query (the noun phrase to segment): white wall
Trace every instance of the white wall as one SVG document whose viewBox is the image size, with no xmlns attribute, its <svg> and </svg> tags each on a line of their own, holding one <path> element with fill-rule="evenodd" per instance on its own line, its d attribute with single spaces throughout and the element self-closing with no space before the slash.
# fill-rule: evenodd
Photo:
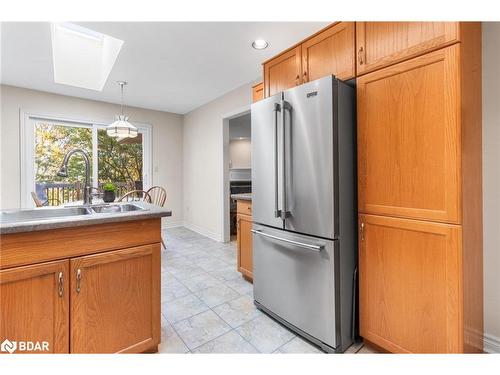
<svg viewBox="0 0 500 375">
<path fill-rule="evenodd" d="M 20 110 L 30 113 L 49 114 L 64 118 L 113 121 L 120 108 L 114 104 L 59 95 L 5 85 L 1 85 L 1 173 L 0 208 L 20 208 Z M 164 225 L 174 225 L 183 221 L 182 156 L 183 137 L 182 126 L 182 116 L 175 114 L 132 107 L 126 107 L 125 111 L 131 120 L 152 125 L 152 141 L 153 155 L 152 162 L 153 172 L 152 181 L 153 185 L 160 185 L 167 189 L 167 205 L 173 212 L 173 216 L 164 220 Z"/>
<path fill-rule="evenodd" d="M 229 156 L 230 168 L 251 168 L 251 139 L 243 139 L 239 140 L 229 140 Z"/>
<path fill-rule="evenodd" d="M 229 120 L 229 140 L 244 138 L 251 138 L 251 116 L 249 112 L 247 114 L 239 116 L 235 118 Z"/>
<path fill-rule="evenodd" d="M 483 23 L 483 150 L 483 222 L 484 230 L 483 234 L 484 248 L 484 312 L 485 350 L 493 350 L 500 352 L 500 54 L 500 23 Z"/>
<path fill-rule="evenodd" d="M 185 225 L 206 235 L 219 240 L 223 240 L 223 200 L 222 196 L 223 190 L 223 116 L 251 103 L 251 82 L 234 90 L 219 98 L 188 113 L 184 117 L 184 161 L 184 217 Z"/>
</svg>

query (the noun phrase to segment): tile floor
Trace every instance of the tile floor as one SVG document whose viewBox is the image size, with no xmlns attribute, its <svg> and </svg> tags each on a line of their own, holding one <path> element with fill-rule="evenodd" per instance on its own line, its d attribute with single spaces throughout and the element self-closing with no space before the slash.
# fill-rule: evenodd
<svg viewBox="0 0 500 375">
<path fill-rule="evenodd" d="M 167 229 L 163 234 L 167 247 L 162 252 L 162 342 L 159 347 L 159 353 L 323 353 L 317 348 L 255 308 L 252 295 L 253 291 L 252 284 L 244 280 L 236 268 L 236 248 L 234 243 L 220 243 L 184 228 Z M 374 353 L 373 349 L 362 344 L 352 345 L 348 352 L 353 353 Z"/>
</svg>

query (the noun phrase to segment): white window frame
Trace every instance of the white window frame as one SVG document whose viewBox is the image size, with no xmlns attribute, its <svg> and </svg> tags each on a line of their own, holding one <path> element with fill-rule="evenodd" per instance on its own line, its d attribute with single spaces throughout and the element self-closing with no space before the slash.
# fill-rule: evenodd
<svg viewBox="0 0 500 375">
<path fill-rule="evenodd" d="M 34 126 L 37 121 L 43 121 L 60 125 L 75 127 L 82 127 L 91 129 L 92 133 L 92 154 L 98 156 L 97 134 L 98 130 L 104 128 L 114 120 L 103 120 L 97 121 L 85 119 L 73 119 L 61 116 L 45 114 L 38 114 L 20 110 L 20 155 L 21 177 L 20 185 L 21 187 L 20 208 L 31 208 L 35 206 L 30 192 L 35 191 L 35 159 Z M 143 135 L 142 139 L 143 155 L 143 189 L 146 190 L 152 186 L 152 125 L 147 123 L 137 122 L 132 122 Z M 97 187 L 98 181 L 98 157 L 92 157 L 92 168 L 93 174 L 91 178 L 93 187 Z"/>
</svg>

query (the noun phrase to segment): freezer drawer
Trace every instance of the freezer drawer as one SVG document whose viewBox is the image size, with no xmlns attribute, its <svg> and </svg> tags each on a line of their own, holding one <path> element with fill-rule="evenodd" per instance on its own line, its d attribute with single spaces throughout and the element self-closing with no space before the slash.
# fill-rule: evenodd
<svg viewBox="0 0 500 375">
<path fill-rule="evenodd" d="M 254 283 L 254 300 L 282 319 L 320 341 L 334 348 L 337 344 L 336 325 L 335 261 L 338 256 L 338 241 L 326 240 L 292 233 L 260 225 L 254 223 L 253 228 Z"/>
</svg>

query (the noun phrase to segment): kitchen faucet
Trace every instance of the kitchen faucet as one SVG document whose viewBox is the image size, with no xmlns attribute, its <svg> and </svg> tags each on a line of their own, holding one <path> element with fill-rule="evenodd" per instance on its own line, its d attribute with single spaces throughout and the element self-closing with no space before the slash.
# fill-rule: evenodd
<svg viewBox="0 0 500 375">
<path fill-rule="evenodd" d="M 61 177 L 68 177 L 68 162 L 71 156 L 76 153 L 80 153 L 83 157 L 85 162 L 85 183 L 84 188 L 83 201 L 84 205 L 92 204 L 92 198 L 90 182 L 90 162 L 88 154 L 84 150 L 80 149 L 73 149 L 66 153 L 62 164 L 59 171 L 58 171 L 57 175 Z"/>
</svg>

